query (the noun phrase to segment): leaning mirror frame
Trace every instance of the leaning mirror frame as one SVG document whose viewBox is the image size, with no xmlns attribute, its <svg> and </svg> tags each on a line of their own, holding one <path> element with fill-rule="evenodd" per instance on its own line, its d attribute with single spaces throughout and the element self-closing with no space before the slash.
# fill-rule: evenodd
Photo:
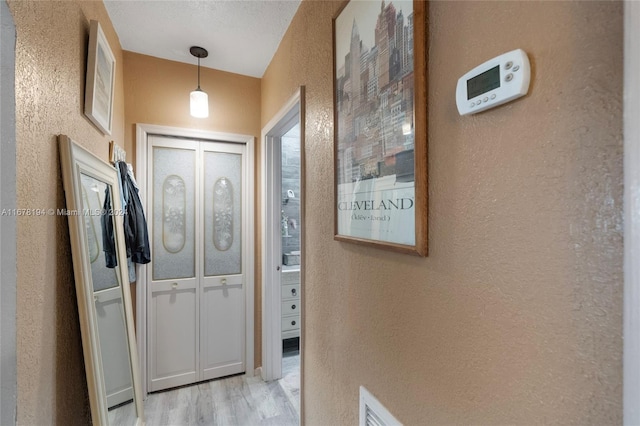
<svg viewBox="0 0 640 426">
<path fill-rule="evenodd" d="M 75 214 L 68 214 L 68 221 L 72 251 L 72 256 L 86 375 L 93 424 L 97 426 L 109 426 L 109 413 L 98 327 L 98 318 L 94 301 L 94 292 L 85 218 L 83 213 L 82 175 L 93 177 L 111 187 L 111 207 L 116 212 L 121 211 L 120 191 L 117 174 L 115 169 L 77 144 L 67 136 L 59 135 L 59 144 L 67 211 Z M 131 295 L 124 283 L 128 283 L 126 248 L 124 243 L 123 216 L 117 214 L 112 216 L 115 233 L 117 263 L 119 267 L 115 268 L 118 284 L 121 291 L 124 310 L 124 317 L 133 391 L 133 401 L 137 415 L 131 425 L 141 426 L 145 424 L 131 299 Z"/>
</svg>

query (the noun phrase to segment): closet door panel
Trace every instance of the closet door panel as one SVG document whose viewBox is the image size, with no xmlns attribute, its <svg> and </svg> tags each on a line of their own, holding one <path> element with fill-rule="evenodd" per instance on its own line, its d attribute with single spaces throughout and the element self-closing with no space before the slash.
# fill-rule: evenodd
<svg viewBox="0 0 640 426">
<path fill-rule="evenodd" d="M 203 314 L 202 333 L 202 341 L 204 352 L 201 360 L 204 380 L 244 372 L 244 315 L 238 315 L 244 312 L 244 296 L 242 284 L 226 284 L 219 286 L 213 286 L 204 289 L 202 302 L 206 307 Z"/>
<path fill-rule="evenodd" d="M 148 293 L 149 380 L 150 391 L 155 391 L 191 383 L 199 380 L 199 332 L 199 281 L 197 274 L 199 267 L 198 229 L 199 221 L 197 213 L 199 204 L 198 197 L 199 188 L 198 143 L 191 141 L 153 135 L 150 139 L 151 176 L 149 180 L 151 187 L 151 226 L 152 242 L 151 276 Z"/>
<path fill-rule="evenodd" d="M 197 309 L 196 287 L 182 288 L 177 289 L 169 288 L 165 289 L 161 288 L 153 292 L 152 301 L 150 308 L 153 326 L 150 334 L 154 342 L 154 348 L 150 366 L 152 371 L 151 391 L 159 390 L 191 383 L 197 381 L 197 355 L 196 351 Z"/>
<path fill-rule="evenodd" d="M 244 372 L 245 368 L 244 352 L 245 324 L 244 266 L 242 261 L 245 248 L 242 243 L 246 207 L 243 203 L 244 185 L 244 146 L 224 143 L 203 143 L 203 217 L 204 233 L 203 250 L 204 254 L 201 302 L 201 368 L 203 380 Z"/>
</svg>

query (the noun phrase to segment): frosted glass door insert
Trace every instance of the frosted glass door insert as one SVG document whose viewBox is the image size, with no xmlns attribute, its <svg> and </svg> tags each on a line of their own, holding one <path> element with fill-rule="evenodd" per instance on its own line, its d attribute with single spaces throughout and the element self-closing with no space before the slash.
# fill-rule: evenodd
<svg viewBox="0 0 640 426">
<path fill-rule="evenodd" d="M 196 151 L 192 150 L 163 147 L 153 147 L 153 248 L 152 252 L 153 270 L 153 280 L 159 280 L 195 277 L 195 250 L 196 246 L 195 237 L 196 210 L 195 206 L 196 190 Z"/>
<path fill-rule="evenodd" d="M 242 266 L 242 242 L 241 238 L 242 212 L 241 192 L 242 186 L 242 156 L 238 154 L 204 151 L 204 229 L 205 233 L 204 258 L 205 276 L 240 274 Z"/>
</svg>

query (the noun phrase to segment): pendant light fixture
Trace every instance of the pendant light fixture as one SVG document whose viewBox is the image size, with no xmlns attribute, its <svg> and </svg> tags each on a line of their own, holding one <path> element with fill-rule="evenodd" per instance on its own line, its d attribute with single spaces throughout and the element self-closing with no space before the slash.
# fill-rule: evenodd
<svg viewBox="0 0 640 426">
<path fill-rule="evenodd" d="M 198 85 L 196 89 L 190 93 L 190 115 L 197 118 L 205 118 L 209 116 L 208 105 L 208 96 L 200 87 L 200 59 L 208 56 L 207 50 L 201 47 L 195 46 L 190 47 L 190 53 L 194 56 L 198 58 Z"/>
</svg>

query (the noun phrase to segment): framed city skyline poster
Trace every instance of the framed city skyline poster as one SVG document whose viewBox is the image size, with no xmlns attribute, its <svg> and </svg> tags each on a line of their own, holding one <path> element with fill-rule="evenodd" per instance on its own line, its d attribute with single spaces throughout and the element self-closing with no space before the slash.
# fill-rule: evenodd
<svg viewBox="0 0 640 426">
<path fill-rule="evenodd" d="M 427 256 L 427 141 L 426 78 L 426 1 L 373 1 L 349 0 L 333 19 L 335 206 L 335 232 L 334 239 L 423 256 Z"/>
</svg>

